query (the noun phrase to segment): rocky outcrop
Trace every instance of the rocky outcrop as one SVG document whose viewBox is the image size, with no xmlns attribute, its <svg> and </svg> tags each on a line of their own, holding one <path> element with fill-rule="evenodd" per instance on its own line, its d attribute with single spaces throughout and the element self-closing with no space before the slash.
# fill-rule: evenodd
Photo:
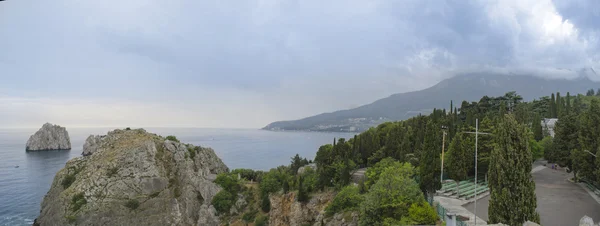
<svg viewBox="0 0 600 226">
<path fill-rule="evenodd" d="M 90 135 L 86 140 L 83 146 L 83 150 L 82 154 L 83 156 L 87 156 L 92 154 L 97 151 L 100 146 L 101 148 L 101 144 L 105 136 L 101 135 Z"/>
<path fill-rule="evenodd" d="M 70 150 L 71 146 L 70 139 L 67 130 L 63 127 L 55 125 L 49 123 L 45 123 L 37 132 L 30 137 L 26 144 L 26 151 L 33 151 L 56 150 Z"/>
<path fill-rule="evenodd" d="M 218 225 L 219 219 L 215 216 L 216 211 L 210 204 L 212 197 L 222 189 L 207 178 L 229 170 L 211 149 L 188 145 L 168 140 L 154 134 L 148 133 L 142 129 L 137 130 L 114 130 L 99 139 L 96 137 L 88 138 L 88 155 L 70 160 L 56 175 L 49 191 L 42 202 L 40 214 L 35 223 L 43 226 L 62 225 Z"/>
<path fill-rule="evenodd" d="M 299 168 L 298 167 L 297 174 L 303 174 L 308 168 L 312 168 L 311 169 L 316 171 L 317 169 L 317 167 L 315 163 L 312 163 L 305 166 L 303 166 Z"/>
<path fill-rule="evenodd" d="M 594 225 L 594 220 L 590 217 L 588 217 L 587 215 L 585 216 L 580 219 L 579 226 L 597 226 L 595 223 Z M 600 225 L 599 223 L 598 226 L 599 225 Z"/>
<path fill-rule="evenodd" d="M 301 203 L 296 201 L 296 192 L 291 192 L 287 194 L 275 194 L 270 196 L 271 208 L 269 215 L 269 225 L 288 225 L 293 226 L 308 225 L 321 226 L 324 224 L 328 226 L 336 225 L 351 226 L 358 225 L 358 212 L 350 212 L 337 214 L 332 217 L 326 217 L 324 209 L 329 203 L 334 198 L 335 194 L 331 192 L 313 194 L 310 200 L 306 203 Z"/>
</svg>

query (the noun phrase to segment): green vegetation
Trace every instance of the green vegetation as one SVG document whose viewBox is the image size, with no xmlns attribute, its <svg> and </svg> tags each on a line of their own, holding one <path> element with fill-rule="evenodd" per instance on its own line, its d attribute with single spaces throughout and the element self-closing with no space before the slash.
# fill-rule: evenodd
<svg viewBox="0 0 600 226">
<path fill-rule="evenodd" d="M 234 203 L 234 198 L 235 198 L 229 191 L 225 190 L 222 190 L 216 194 L 213 198 L 211 204 L 214 206 L 218 213 L 222 214 L 223 213 L 228 213 Z"/>
<path fill-rule="evenodd" d="M 86 200 L 83 192 L 82 192 L 73 196 L 71 200 L 71 210 L 74 212 L 78 211 L 83 205 L 87 204 L 87 200 Z"/>
<path fill-rule="evenodd" d="M 107 172 L 107 176 L 110 177 L 111 177 L 117 174 L 119 169 L 117 168 L 119 167 L 112 167 L 108 169 Z"/>
<path fill-rule="evenodd" d="M 125 130 L 129 131 L 130 130 L 132 129 L 129 127 L 128 126 Z"/>
<path fill-rule="evenodd" d="M 76 178 L 76 175 L 84 169 L 80 168 L 79 168 L 72 166 L 68 168 L 68 172 L 66 176 L 63 179 L 61 183 L 61 184 L 65 190 L 66 189 L 71 186 L 74 181 L 75 183 Z"/>
<path fill-rule="evenodd" d="M 186 154 L 186 156 L 190 155 L 188 156 L 192 159 L 194 159 L 195 156 L 197 151 L 196 151 L 195 147 L 191 146 L 188 146 L 187 150 L 189 151 Z"/>
<path fill-rule="evenodd" d="M 327 215 L 331 216 L 336 213 L 351 210 L 357 210 L 364 199 L 364 198 L 359 192 L 359 188 L 352 185 L 350 185 L 343 188 L 335 197 L 330 204 L 326 207 L 325 212 L 326 210 Z"/>
<path fill-rule="evenodd" d="M 140 204 L 138 200 L 134 199 L 130 199 L 132 200 L 128 200 L 124 205 L 126 207 L 130 209 L 130 210 L 134 210 L 138 208 Z"/>
<path fill-rule="evenodd" d="M 256 226 L 264 226 L 268 225 L 268 217 L 263 215 L 259 215 L 261 216 L 256 217 L 254 224 Z"/>
<path fill-rule="evenodd" d="M 166 137 L 166 139 L 172 141 L 176 142 L 180 142 L 175 136 L 171 135 L 170 135 Z"/>
<path fill-rule="evenodd" d="M 496 146 L 492 152 L 489 171 L 489 184 L 491 195 L 488 209 L 490 223 L 502 223 L 510 225 L 519 225 L 526 221 L 530 221 L 539 223 L 540 219 L 539 215 L 536 211 L 537 204 L 535 192 L 535 184 L 531 176 L 532 164 L 532 155 L 529 149 L 528 140 L 522 138 L 528 136 L 528 130 L 524 125 L 519 125 L 512 115 L 505 115 L 497 128 L 495 135 Z"/>
<path fill-rule="evenodd" d="M 309 200 L 309 196 L 307 190 L 303 184 L 304 178 L 303 180 L 303 176 L 299 176 L 298 181 L 298 188 L 297 201 L 302 202 L 306 202 Z"/>
<path fill-rule="evenodd" d="M 269 195 L 262 195 L 261 202 L 261 210 L 267 213 L 269 212 L 271 207 L 270 200 L 268 196 Z"/>
<path fill-rule="evenodd" d="M 425 201 L 417 203 L 413 203 L 410 207 L 408 217 L 402 218 L 400 225 L 435 225 L 438 218 L 437 214 L 434 208 Z"/>
<path fill-rule="evenodd" d="M 424 202 L 425 200 L 422 192 L 421 192 L 417 183 L 412 177 L 414 173 L 413 167 L 409 164 L 404 164 L 401 168 L 392 167 L 388 167 L 381 173 L 380 178 L 371 188 L 365 196 L 365 200 L 361 203 L 360 210 L 360 225 L 379 225 L 383 223 L 385 219 L 390 218 L 394 220 L 399 220 L 409 215 L 409 208 L 413 203 Z"/>
<path fill-rule="evenodd" d="M 67 220 L 67 222 L 71 224 L 75 223 L 77 219 L 76 216 L 70 215 L 66 216 L 65 215 L 65 219 Z"/>
<path fill-rule="evenodd" d="M 243 214 L 242 219 L 244 222 L 249 223 L 254 222 L 256 217 L 258 213 L 258 210 L 252 210 Z"/>
</svg>

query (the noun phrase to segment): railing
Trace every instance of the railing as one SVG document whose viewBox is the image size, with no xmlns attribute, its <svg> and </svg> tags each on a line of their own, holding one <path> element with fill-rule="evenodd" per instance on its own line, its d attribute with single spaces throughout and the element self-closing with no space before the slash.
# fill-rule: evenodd
<svg viewBox="0 0 600 226">
<path fill-rule="evenodd" d="M 446 209 L 441 205 L 437 202 L 435 202 L 434 203 L 433 198 L 427 197 L 427 200 L 430 204 L 431 205 L 436 208 L 436 211 L 441 220 L 444 221 L 446 220 L 445 217 L 448 210 Z M 467 226 L 469 225 L 465 222 L 464 222 L 457 218 L 456 221 L 456 226 Z"/>
</svg>

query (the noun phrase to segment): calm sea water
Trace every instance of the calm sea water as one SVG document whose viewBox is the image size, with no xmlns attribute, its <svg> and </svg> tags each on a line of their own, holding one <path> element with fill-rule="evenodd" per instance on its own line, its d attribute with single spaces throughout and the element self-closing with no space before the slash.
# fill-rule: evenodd
<svg viewBox="0 0 600 226">
<path fill-rule="evenodd" d="M 17 225 L 30 225 L 39 213 L 41 201 L 48 190 L 56 174 L 65 164 L 68 160 L 80 156 L 85 139 L 91 134 L 106 134 L 111 128 L 73 128 L 68 129 L 72 145 L 72 151 L 25 152 L 25 144 L 30 135 L 38 129 L 0 129 L 0 225 L 12 226 Z M 313 159 L 319 146 L 326 143 L 331 143 L 334 138 L 348 138 L 354 135 L 349 133 L 280 132 L 276 132 L 248 129 L 209 129 L 175 128 L 148 128 L 147 131 L 165 136 L 174 135 L 183 142 L 213 148 L 217 154 L 230 169 L 241 168 L 247 168 L 265 170 L 281 165 L 288 165 L 291 157 L 297 153 L 309 159 Z"/>
</svg>

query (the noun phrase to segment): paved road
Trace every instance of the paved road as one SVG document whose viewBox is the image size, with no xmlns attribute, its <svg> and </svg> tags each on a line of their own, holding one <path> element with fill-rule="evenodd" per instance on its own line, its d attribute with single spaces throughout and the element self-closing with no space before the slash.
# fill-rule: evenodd
<svg viewBox="0 0 600 226">
<path fill-rule="evenodd" d="M 568 174 L 563 171 L 555 170 L 546 168 L 537 172 L 533 173 L 533 177 L 536 184 L 537 208 L 541 218 L 541 225 L 558 226 L 578 225 L 579 220 L 585 215 L 591 217 L 596 221 L 600 221 L 600 204 L 593 199 L 586 191 L 578 185 L 570 182 L 567 179 L 573 174 Z M 479 200 L 477 203 L 477 215 L 484 220 L 488 220 L 488 213 L 487 209 L 489 204 L 489 196 Z M 463 206 L 473 213 L 474 203 L 471 203 Z"/>
</svg>

